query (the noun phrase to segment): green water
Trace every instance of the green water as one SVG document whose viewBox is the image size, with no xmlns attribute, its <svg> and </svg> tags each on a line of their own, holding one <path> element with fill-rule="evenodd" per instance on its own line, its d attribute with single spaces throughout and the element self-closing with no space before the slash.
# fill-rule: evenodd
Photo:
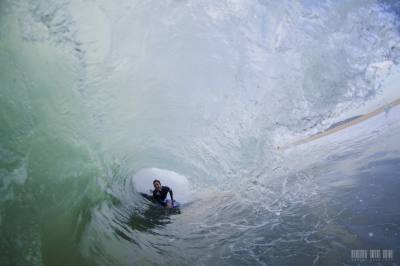
<svg viewBox="0 0 400 266">
<path fill-rule="evenodd" d="M 96 178 L 101 176 L 101 168 L 88 146 L 87 126 L 85 116 L 76 93 L 77 70 L 71 67 L 71 58 L 64 53 L 61 47 L 23 41 L 18 34 L 17 20 L 13 17 L 3 17 L 2 22 L 7 22 L 1 27 L 7 27 L 8 31 L 3 31 L 0 53 L 1 62 L 0 67 L 1 92 L 0 105 L 1 142 L 0 149 L 1 189 L 2 193 L 0 210 L 1 218 L 1 235 L 2 265 L 39 265 L 43 263 L 53 265 L 61 260 L 67 265 L 80 259 L 76 244 L 89 217 L 88 210 L 96 199 Z"/>
</svg>

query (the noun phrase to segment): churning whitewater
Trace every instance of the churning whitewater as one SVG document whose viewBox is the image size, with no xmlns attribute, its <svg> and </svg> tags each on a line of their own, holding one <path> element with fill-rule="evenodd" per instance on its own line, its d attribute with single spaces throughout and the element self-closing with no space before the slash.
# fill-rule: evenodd
<svg viewBox="0 0 400 266">
<path fill-rule="evenodd" d="M 399 264 L 400 240 L 399 174 L 400 168 L 400 108 L 394 103 L 400 96 L 398 85 L 400 81 L 400 5 L 395 1 L 366 1 L 174 0 L 160 1 L 50 0 L 0 0 L 0 265 L 347 265 L 353 263 L 372 263 L 369 259 L 356 257 L 358 250 L 387 250 L 389 255 L 377 262 Z M 175 212 L 156 207 L 138 194 L 152 188 L 153 178 L 171 187 L 182 208 Z M 318 138 L 308 139 L 345 123 L 335 133 Z"/>
</svg>

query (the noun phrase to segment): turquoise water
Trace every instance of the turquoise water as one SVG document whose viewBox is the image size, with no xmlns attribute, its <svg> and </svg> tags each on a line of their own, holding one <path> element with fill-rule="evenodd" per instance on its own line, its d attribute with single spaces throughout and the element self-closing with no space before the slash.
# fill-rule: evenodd
<svg viewBox="0 0 400 266">
<path fill-rule="evenodd" d="M 0 265 L 330 265 L 359 263 L 352 260 L 351 249 L 392 249 L 395 257 L 385 263 L 398 263 L 400 210 L 396 204 L 399 200 L 399 108 L 395 107 L 368 121 L 314 142 L 282 150 L 277 147 L 325 130 L 345 119 L 397 99 L 400 47 L 398 3 L 389 1 L 306 1 L 299 3 L 288 1 L 118 1 L 0 1 Z M 155 208 L 136 193 L 150 187 L 153 176 L 174 188 L 176 199 L 185 204 L 179 213 Z"/>
</svg>

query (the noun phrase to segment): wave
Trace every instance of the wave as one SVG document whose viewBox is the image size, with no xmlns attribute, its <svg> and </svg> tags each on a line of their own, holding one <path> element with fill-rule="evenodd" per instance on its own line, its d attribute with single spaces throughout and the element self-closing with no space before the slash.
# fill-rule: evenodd
<svg viewBox="0 0 400 266">
<path fill-rule="evenodd" d="M 200 256 L 194 249 L 208 251 L 215 246 L 206 241 L 196 246 L 196 238 L 204 234 L 223 248 L 222 254 L 240 254 L 237 240 L 247 242 L 262 225 L 278 226 L 284 206 L 306 201 L 316 190 L 313 179 L 301 174 L 302 166 L 285 167 L 290 161 L 275 148 L 278 142 L 288 142 L 300 135 L 308 136 L 329 129 L 343 115 L 387 93 L 384 83 L 397 67 L 400 54 L 398 5 L 389 1 L 365 2 L 306 1 L 302 3 L 263 1 L 167 1 L 163 2 L 127 1 L 112 3 L 105 1 L 18 1 L 0 3 L 0 58 L 1 62 L 0 135 L 0 210 L 2 265 L 47 264 L 161 264 L 161 259 L 154 254 L 170 254 L 170 263 L 189 263 Z M 151 210 L 132 188 L 131 178 L 142 169 L 166 169 L 188 180 L 194 199 L 187 212 L 172 216 Z M 263 256 L 253 255 L 254 263 L 262 263 Z M 188 251 L 188 259 L 180 252 L 180 248 Z M 220 228 L 232 228 L 231 235 Z M 252 232 L 243 239 L 243 232 Z"/>
</svg>

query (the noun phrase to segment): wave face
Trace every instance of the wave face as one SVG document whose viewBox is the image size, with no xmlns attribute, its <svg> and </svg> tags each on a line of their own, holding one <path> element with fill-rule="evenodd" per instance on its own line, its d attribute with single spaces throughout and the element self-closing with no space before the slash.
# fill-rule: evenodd
<svg viewBox="0 0 400 266">
<path fill-rule="evenodd" d="M 399 248 L 398 235 L 399 207 L 382 202 L 399 202 L 394 188 L 399 187 L 399 137 L 398 113 L 393 111 L 386 124 L 378 130 L 359 129 L 352 139 L 286 153 L 275 149 L 278 144 L 328 129 L 342 115 L 386 93 L 385 81 L 397 66 L 400 58 L 399 4 L 388 1 L 302 1 L 202 1 L 171 0 L 165 1 L 132 1 L 18 0 L 0 2 L 0 192 L 0 233 L 1 265 L 136 265 L 173 264 L 226 265 L 340 263 L 349 262 L 351 249 L 372 247 Z M 153 207 L 138 195 L 133 176 L 144 169 L 166 180 L 179 176 L 184 180 L 185 206 L 179 213 L 170 213 Z M 383 216 L 371 217 L 371 209 L 365 206 L 374 206 Z M 364 185 L 366 181 L 375 185 L 376 197 L 371 197 L 371 187 Z M 382 174 L 385 178 L 380 184 L 375 179 Z"/>
</svg>

